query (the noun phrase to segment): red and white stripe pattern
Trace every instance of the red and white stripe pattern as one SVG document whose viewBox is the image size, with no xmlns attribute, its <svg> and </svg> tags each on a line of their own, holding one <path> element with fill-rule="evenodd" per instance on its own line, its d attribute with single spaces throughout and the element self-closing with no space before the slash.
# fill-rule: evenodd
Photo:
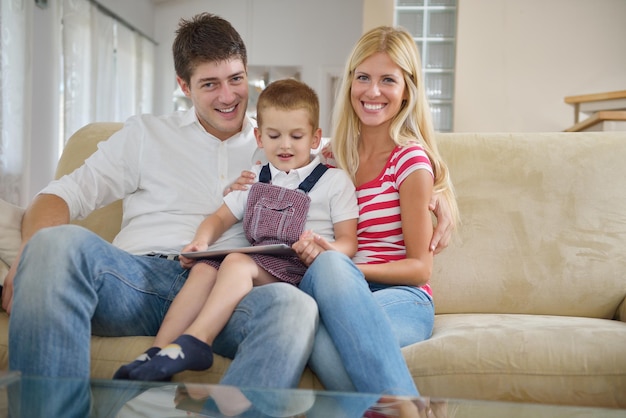
<svg viewBox="0 0 626 418">
<path fill-rule="evenodd" d="M 402 230 L 399 194 L 399 189 L 403 181 L 413 172 L 420 169 L 427 170 L 433 175 L 432 165 L 426 153 L 420 144 L 415 143 L 402 147 L 397 147 L 392 153 L 380 176 L 356 189 L 360 215 L 358 225 L 358 251 L 354 258 L 355 263 L 374 264 L 404 259 L 406 255 L 405 245 Z"/>
</svg>

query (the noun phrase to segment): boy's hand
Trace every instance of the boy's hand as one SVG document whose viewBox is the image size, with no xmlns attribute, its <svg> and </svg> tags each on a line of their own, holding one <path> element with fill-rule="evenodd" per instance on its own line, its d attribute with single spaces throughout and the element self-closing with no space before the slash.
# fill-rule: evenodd
<svg viewBox="0 0 626 418">
<path fill-rule="evenodd" d="M 327 250 L 334 250 L 334 246 L 325 239 L 309 230 L 302 233 L 298 241 L 291 246 L 293 248 L 298 256 L 305 265 L 308 266 L 312 263 L 319 254 Z"/>
<path fill-rule="evenodd" d="M 206 243 L 196 242 L 192 242 L 184 247 L 181 251 L 181 253 L 194 252 L 201 251 L 205 251 L 208 249 L 208 245 Z M 179 260 L 181 267 L 187 269 L 191 268 L 196 261 L 195 259 L 191 259 L 180 255 Z"/>
</svg>

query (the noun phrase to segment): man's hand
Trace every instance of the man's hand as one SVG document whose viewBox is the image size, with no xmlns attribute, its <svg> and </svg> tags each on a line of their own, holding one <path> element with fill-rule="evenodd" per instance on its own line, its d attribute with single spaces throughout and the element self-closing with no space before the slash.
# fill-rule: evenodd
<svg viewBox="0 0 626 418">
<path fill-rule="evenodd" d="M 26 244 L 34 234 L 42 228 L 65 224 L 68 224 L 70 220 L 69 209 L 66 202 L 61 198 L 55 195 L 47 194 L 39 194 L 33 200 L 26 210 L 23 216 L 21 226 L 21 233 L 22 243 L 18 252 L 5 279 L 2 292 L 2 306 L 9 314 L 12 306 L 14 277 L 24 248 Z"/>
<path fill-rule="evenodd" d="M 2 288 L 2 307 L 9 315 L 12 307 L 13 289 L 13 284 L 15 275 L 21 254 L 21 248 L 14 260 L 4 280 Z"/>
<path fill-rule="evenodd" d="M 454 227 L 451 211 L 447 201 L 439 194 L 434 194 L 428 207 L 434 214 L 437 219 L 437 224 L 434 230 L 430 245 L 430 250 L 437 254 L 444 250 L 449 244 Z"/>
</svg>

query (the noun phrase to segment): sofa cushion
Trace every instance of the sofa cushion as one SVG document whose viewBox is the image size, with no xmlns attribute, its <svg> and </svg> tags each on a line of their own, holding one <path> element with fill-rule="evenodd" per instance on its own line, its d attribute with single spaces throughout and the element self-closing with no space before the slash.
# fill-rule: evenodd
<svg viewBox="0 0 626 418">
<path fill-rule="evenodd" d="M 0 285 L 2 285 L 9 267 L 15 258 L 19 249 L 21 242 L 21 222 L 24 209 L 0 199 Z"/>
<path fill-rule="evenodd" d="M 615 320 L 547 315 L 493 314 L 441 314 L 436 316 L 433 335 L 430 339 L 404 348 L 403 353 L 416 383 L 421 393 L 444 397 L 472 399 L 496 399 L 509 401 L 543 403 L 558 403 L 576 405 L 601 405 L 613 407 L 624 407 L 626 400 L 626 380 L 624 376 L 626 361 L 624 350 L 626 343 L 626 324 Z"/>
</svg>

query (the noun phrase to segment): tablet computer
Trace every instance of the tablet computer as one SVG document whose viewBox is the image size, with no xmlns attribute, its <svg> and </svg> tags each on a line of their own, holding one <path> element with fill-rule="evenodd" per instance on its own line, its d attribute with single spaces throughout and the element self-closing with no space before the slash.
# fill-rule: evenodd
<svg viewBox="0 0 626 418">
<path fill-rule="evenodd" d="M 217 250 L 212 250 L 192 252 L 186 252 L 180 253 L 180 255 L 191 259 L 214 258 L 221 258 L 230 253 L 263 254 L 273 255 L 292 256 L 296 255 L 295 251 L 289 246 L 285 244 L 274 244 L 270 245 L 264 245 L 243 247 Z"/>
</svg>

